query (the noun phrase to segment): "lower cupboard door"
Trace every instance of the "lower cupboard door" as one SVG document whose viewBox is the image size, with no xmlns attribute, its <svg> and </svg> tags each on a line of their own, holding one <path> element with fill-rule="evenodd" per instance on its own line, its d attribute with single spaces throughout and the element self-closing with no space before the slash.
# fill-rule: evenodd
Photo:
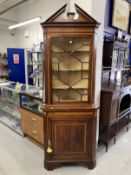
<svg viewBox="0 0 131 175">
<path fill-rule="evenodd" d="M 90 117 L 84 120 L 79 119 L 75 120 L 77 121 L 69 119 L 61 120 L 53 118 L 49 118 L 48 121 L 48 128 L 47 149 L 49 148 L 47 155 L 52 155 L 48 157 L 50 159 L 65 160 L 79 160 L 84 159 L 86 160 L 95 159 L 96 139 L 96 118 Z"/>
</svg>

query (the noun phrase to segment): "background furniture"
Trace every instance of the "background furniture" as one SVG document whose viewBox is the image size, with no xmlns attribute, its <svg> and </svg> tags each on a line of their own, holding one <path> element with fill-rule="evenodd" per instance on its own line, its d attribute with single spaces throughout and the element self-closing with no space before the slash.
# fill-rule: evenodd
<svg viewBox="0 0 131 175">
<path fill-rule="evenodd" d="M 26 67 L 27 65 L 26 72 L 26 84 L 35 85 L 33 86 L 39 87 L 43 89 L 43 65 L 44 59 L 43 61 L 44 52 L 42 51 L 38 51 L 26 50 L 26 61 L 27 61 L 26 65 L 27 63 Z"/>
<path fill-rule="evenodd" d="M 19 134 L 23 136 L 24 136 L 21 126 L 21 122 L 23 115 L 20 108 L 21 106 L 21 108 L 31 112 L 30 116 L 31 115 L 32 117 L 34 113 L 35 114 L 34 117 L 38 116 L 43 116 L 42 112 L 41 107 L 43 103 L 42 100 L 43 96 L 40 89 L 35 87 L 36 86 L 31 86 L 23 84 L 16 84 L 18 83 L 2 80 L 0 82 L 0 122 L 1 122 L 8 126 Z M 43 127 L 43 119 L 39 119 L 40 121 L 42 120 L 42 126 L 40 127 Z M 43 135 L 43 130 L 42 128 L 40 134 Z M 23 92 L 23 96 L 22 94 Z"/>
<path fill-rule="evenodd" d="M 8 62 L 8 67 L 9 77 L 9 81 L 19 82 L 22 83 L 26 83 L 25 68 L 25 51 L 24 49 L 14 48 L 7 48 Z"/>
<path fill-rule="evenodd" d="M 130 71 L 129 56 L 129 49 L 128 44 L 125 40 L 121 41 L 111 37 L 106 37 L 104 38 L 103 55 L 103 70 L 102 81 L 102 85 L 108 86 L 113 84 L 116 85 L 124 86 L 128 83 L 128 79 Z"/>
<path fill-rule="evenodd" d="M 95 28 L 99 25 L 96 21 L 75 4 L 76 13 L 80 16 L 74 20 L 74 13 L 65 13 L 66 5 L 65 5 L 41 25 L 44 29 L 45 45 L 45 103 L 43 106 L 43 110 L 45 114 L 45 119 L 44 123 L 45 131 L 45 157 L 44 164 L 46 169 L 51 170 L 57 166 L 63 163 L 79 163 L 87 165 L 91 169 L 96 166 L 96 121 L 97 109 L 98 107 L 94 105 L 94 83 L 95 61 L 94 44 L 95 46 Z"/>
<path fill-rule="evenodd" d="M 121 40 L 121 41 L 114 38 L 109 38 L 105 37 L 104 45 L 103 50 L 103 64 L 102 85 L 101 95 L 100 114 L 100 129 L 99 142 L 105 143 L 106 147 L 106 152 L 108 149 L 108 145 L 109 141 L 113 136 L 114 138 L 114 142 L 116 141 L 116 137 L 117 133 L 121 127 L 127 125 L 127 129 L 128 127 L 130 110 L 131 100 L 131 88 L 130 84 L 131 84 L 129 75 L 130 73 L 130 67 L 128 57 L 129 59 L 129 52 L 128 43 L 124 41 Z"/>
<path fill-rule="evenodd" d="M 42 98 L 39 97 L 39 95 L 33 95 L 33 96 L 26 93 L 20 93 L 20 104 L 21 110 L 20 108 L 21 114 L 21 123 L 22 129 L 25 135 L 27 135 L 29 139 L 30 139 L 37 144 L 41 146 L 44 145 L 44 135 L 43 130 L 44 119 L 42 109 L 41 110 L 42 104 Z"/>
<path fill-rule="evenodd" d="M 8 61 L 7 54 L 5 53 L 0 53 L 0 78 L 3 78 L 8 79 Z"/>
<path fill-rule="evenodd" d="M 19 92 L 15 90 L 15 86 L 14 84 L 10 84 L 10 85 L 2 87 L 1 86 L 0 97 L 0 122 L 1 122 L 8 126 L 19 134 L 23 136 L 23 133 L 21 129 L 21 120 L 20 105 Z"/>
</svg>

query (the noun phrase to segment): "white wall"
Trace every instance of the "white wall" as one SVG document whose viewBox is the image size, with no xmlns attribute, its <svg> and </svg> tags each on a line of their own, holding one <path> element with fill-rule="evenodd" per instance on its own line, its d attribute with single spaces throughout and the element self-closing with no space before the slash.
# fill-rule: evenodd
<svg viewBox="0 0 131 175">
<path fill-rule="evenodd" d="M 41 22 L 42 21 L 45 21 L 51 15 L 69 1 L 70 5 L 71 10 L 72 10 L 74 6 L 73 4 L 75 3 L 81 5 L 79 6 L 90 13 L 88 14 L 91 14 L 91 10 L 92 2 L 89 0 L 90 1 L 84 0 L 54 0 L 56 1 L 48 0 L 33 0 L 31 1 L 28 2 L 30 3 L 24 4 L 18 7 L 18 13 L 17 11 L 18 19 L 21 21 L 27 20 L 27 18 L 30 19 L 33 17 L 37 16 L 41 16 L 42 18 Z M 34 44 L 36 44 L 42 41 L 43 41 L 43 32 L 41 27 L 40 22 L 36 22 L 38 23 L 34 23 L 25 27 L 22 27 L 18 29 L 14 30 L 16 37 L 16 43 L 15 41 L 16 47 L 30 48 Z M 29 34 L 29 38 L 27 38 L 25 37 L 25 33 L 27 33 Z"/>
<path fill-rule="evenodd" d="M 70 6 L 72 10 L 73 8 L 73 3 L 76 3 L 88 13 L 91 15 L 95 15 L 93 13 L 95 6 L 98 2 L 97 2 L 94 0 L 54 0 L 56 1 L 48 0 L 29 0 L 31 1 L 27 1 L 27 3 L 22 4 L 8 12 L 3 15 L 2 17 L 8 18 L 14 20 L 22 21 L 33 18 L 33 17 L 40 16 L 42 17 L 41 21 L 25 26 L 27 27 L 22 27 L 18 29 L 13 30 L 10 32 L 8 32 L 8 30 L 5 30 L 5 32 L 7 32 L 7 38 L 9 35 L 9 33 L 14 33 L 14 37 L 12 37 L 12 43 L 8 41 L 8 47 L 11 47 L 28 48 L 32 47 L 33 44 L 37 44 L 38 42 L 43 41 L 43 32 L 40 23 L 41 22 L 46 20 L 51 15 L 65 4 L 68 2 L 70 2 Z M 103 4 L 104 0 L 100 0 L 97 8 L 100 9 L 100 13 L 103 6 Z M 29 33 L 29 38 L 25 37 L 25 34 Z M 0 41 L 0 47 L 2 47 L 2 41 Z M 99 16 L 96 11 L 96 16 L 99 17 Z M 93 1 L 95 2 L 93 8 Z M 2 32 L 3 31 L 0 31 L 0 36 Z M 10 43 L 12 44 L 10 45 L 9 43 Z M 7 25 L 6 28 L 7 29 Z"/>
<path fill-rule="evenodd" d="M 23 21 L 37 16 L 41 16 L 41 20 L 40 22 L 36 22 L 32 24 L 25 26 L 27 27 L 22 27 L 18 29 L 14 30 L 14 31 L 16 35 L 16 43 L 15 41 L 16 47 L 30 48 L 34 44 L 36 44 L 42 41 L 43 41 L 43 33 L 42 28 L 40 24 L 43 20 L 44 21 L 60 8 L 66 3 L 66 0 L 54 0 L 56 1 L 48 0 L 32 0 L 27 3 L 23 4 L 22 5 L 18 7 L 18 17 L 19 21 Z M 29 33 L 29 37 L 27 38 L 25 37 L 25 33 Z"/>
<path fill-rule="evenodd" d="M 90 0 L 70 0 L 70 7 L 72 11 L 73 7 L 74 3 L 75 3 L 81 7 L 84 11 L 89 12 L 87 13 L 91 15 L 92 13 L 92 1 Z"/>
<path fill-rule="evenodd" d="M 8 46 L 9 47 L 15 47 L 15 37 L 16 36 L 12 35 L 12 31 L 9 31 L 8 29 L 8 25 L 15 24 L 10 21 L 7 22 L 7 21 L 2 22 L 4 21 L 0 19 L 0 52 L 3 51 L 1 52 L 6 52 Z M 16 21 L 16 10 L 15 9 L 8 11 L 9 12 L 2 14 L 4 15 L 0 15 L 0 18 L 10 19 L 14 21 Z"/>
<path fill-rule="evenodd" d="M 5 50 L 5 48 L 9 47 L 28 48 L 32 47 L 33 44 L 37 44 L 38 42 L 43 41 L 43 33 L 42 28 L 40 24 L 41 22 L 46 20 L 51 15 L 65 4 L 66 4 L 66 0 L 54 0 L 56 1 L 48 0 L 31 0 L 26 3 L 25 3 L 18 6 L 0 16 L 0 17 L 10 19 L 16 21 L 24 21 L 32 18 L 37 16 L 41 16 L 41 21 L 39 22 L 34 23 L 25 27 L 21 27 L 21 28 L 9 31 L 8 31 L 7 27 L 8 29 L 7 23 L 5 26 L 0 24 L 0 46 L 1 50 Z M 25 33 L 29 33 L 29 37 L 27 38 L 25 37 Z M 14 34 L 14 37 L 10 37 L 11 32 L 12 33 Z"/>
<path fill-rule="evenodd" d="M 98 29 L 97 34 L 96 49 L 97 47 L 96 52 L 96 81 L 95 81 L 97 86 L 94 87 L 96 87 L 95 92 L 95 103 L 99 105 L 100 100 L 100 96 L 101 82 L 101 77 L 102 63 L 102 59 L 103 43 L 104 27 L 104 19 L 105 9 L 105 5 L 106 1 L 104 0 L 98 0 L 100 1 L 93 0 L 92 7 L 92 15 L 100 24 L 100 25 Z"/>
<path fill-rule="evenodd" d="M 20 28 L 16 30 L 14 30 L 14 32 L 16 37 L 15 42 L 15 47 L 24 48 L 30 48 L 34 45 L 33 44 L 41 43 L 39 42 L 43 41 L 43 33 L 42 28 L 40 24 L 40 22 L 36 22 L 32 25 L 29 25 L 25 27 Z"/>
<path fill-rule="evenodd" d="M 100 105 L 100 99 L 101 83 L 101 76 L 102 64 L 102 60 L 103 44 L 104 27 L 104 26 L 105 6 L 106 0 L 98 0 L 100 1 L 93 0 L 92 7 L 92 15 L 99 23 L 100 21 L 100 25 L 97 32 L 96 49 L 96 65 L 95 82 L 96 86 L 95 87 L 95 105 L 96 103 L 99 107 Z M 98 110 L 97 123 L 97 139 L 98 141 L 99 127 L 99 112 Z"/>
<path fill-rule="evenodd" d="M 6 52 L 7 48 L 11 47 L 15 47 L 15 37 L 11 35 L 13 34 L 7 29 L 1 27 L 0 30 L 0 52 Z"/>
</svg>

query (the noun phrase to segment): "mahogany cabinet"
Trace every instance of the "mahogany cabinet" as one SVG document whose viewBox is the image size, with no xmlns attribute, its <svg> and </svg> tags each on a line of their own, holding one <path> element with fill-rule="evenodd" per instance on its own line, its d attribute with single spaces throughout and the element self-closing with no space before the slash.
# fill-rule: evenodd
<svg viewBox="0 0 131 175">
<path fill-rule="evenodd" d="M 66 13 L 66 5 L 65 5 L 42 24 L 44 33 L 45 49 L 45 103 L 43 106 L 43 111 L 45 115 L 44 127 L 45 137 L 45 157 L 44 164 L 46 169 L 51 170 L 55 168 L 55 167 L 64 163 L 78 163 L 87 165 L 90 168 L 94 168 L 96 164 L 96 115 L 98 107 L 94 105 L 95 71 L 95 31 L 98 25 L 96 21 L 81 9 L 79 6 L 75 5 L 75 8 L 78 15 L 77 19 L 75 18 L 75 14 L 70 12 Z"/>
</svg>

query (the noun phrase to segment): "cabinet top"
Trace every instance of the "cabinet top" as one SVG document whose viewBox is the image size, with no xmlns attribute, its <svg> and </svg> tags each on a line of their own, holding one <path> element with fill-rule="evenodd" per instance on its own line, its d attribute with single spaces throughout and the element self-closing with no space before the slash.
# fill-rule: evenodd
<svg viewBox="0 0 131 175">
<path fill-rule="evenodd" d="M 66 14 L 66 8 L 67 4 L 66 4 L 55 13 L 45 21 L 46 22 L 41 23 L 42 27 L 57 27 L 62 26 L 67 27 L 65 26 L 70 27 L 68 26 L 72 27 L 77 26 L 77 27 L 79 26 L 92 27 L 94 28 L 98 26 L 99 24 L 98 22 L 83 10 L 77 5 L 75 3 L 75 9 L 78 15 L 78 18 L 76 19 L 74 18 L 75 14 L 76 13 L 68 12 Z"/>
</svg>

